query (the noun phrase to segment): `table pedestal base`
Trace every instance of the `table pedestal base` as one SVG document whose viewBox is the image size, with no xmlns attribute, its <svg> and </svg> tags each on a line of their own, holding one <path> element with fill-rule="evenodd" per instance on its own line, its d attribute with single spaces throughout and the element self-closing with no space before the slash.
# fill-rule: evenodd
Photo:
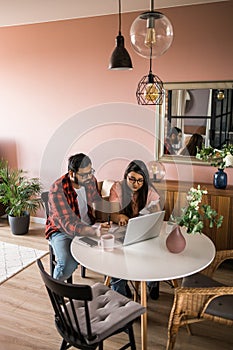
<svg viewBox="0 0 233 350">
<path fill-rule="evenodd" d="M 142 350 L 146 350 L 147 348 L 147 311 L 145 313 L 141 315 L 141 334 Z M 145 307 L 147 309 L 147 285 L 145 281 L 141 281 L 141 305 Z"/>
</svg>

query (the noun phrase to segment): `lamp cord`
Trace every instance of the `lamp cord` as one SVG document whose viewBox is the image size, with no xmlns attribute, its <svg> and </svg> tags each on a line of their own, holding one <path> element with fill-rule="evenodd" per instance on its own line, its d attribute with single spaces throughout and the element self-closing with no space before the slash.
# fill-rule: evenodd
<svg viewBox="0 0 233 350">
<path fill-rule="evenodd" d="M 152 73 L 152 45 L 150 45 L 150 64 L 149 73 Z"/>
<path fill-rule="evenodd" d="M 150 9 L 150 11 L 153 11 L 154 9 L 154 0 L 151 0 Z"/>
<path fill-rule="evenodd" d="M 152 43 L 150 46 L 150 68 L 149 73 L 152 74 Z M 150 5 L 150 11 L 153 12 L 154 10 L 154 0 L 151 0 Z"/>
<path fill-rule="evenodd" d="M 119 35 L 121 35 L 121 0 L 119 0 Z"/>
</svg>

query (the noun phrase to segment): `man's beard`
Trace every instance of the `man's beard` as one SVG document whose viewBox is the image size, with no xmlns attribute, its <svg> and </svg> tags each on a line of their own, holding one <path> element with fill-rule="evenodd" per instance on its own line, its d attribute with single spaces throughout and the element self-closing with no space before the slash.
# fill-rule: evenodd
<svg viewBox="0 0 233 350">
<path fill-rule="evenodd" d="M 74 183 L 80 186 L 84 186 L 90 182 L 90 179 L 88 179 L 84 181 L 78 181 L 78 180 L 75 175 L 74 182 Z"/>
</svg>

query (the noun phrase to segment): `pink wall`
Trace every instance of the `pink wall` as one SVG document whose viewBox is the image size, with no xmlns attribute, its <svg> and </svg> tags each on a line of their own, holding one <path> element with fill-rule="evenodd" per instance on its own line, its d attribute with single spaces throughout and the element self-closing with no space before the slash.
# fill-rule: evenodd
<svg viewBox="0 0 233 350">
<path fill-rule="evenodd" d="M 38 176 L 41 171 L 41 165 L 47 146 L 57 130 L 79 112 L 106 103 L 123 103 L 136 104 L 135 93 L 138 82 L 142 76 L 148 73 L 148 61 L 138 56 L 129 45 L 129 28 L 137 14 L 123 14 L 122 23 L 122 32 L 125 37 L 126 45 L 133 61 L 134 69 L 128 72 L 115 72 L 107 70 L 109 58 L 114 48 L 114 41 L 117 34 L 118 20 L 115 15 L 30 25 L 0 28 L 0 107 L 1 119 L 0 142 L 0 155 L 8 159 L 11 164 L 27 170 L 34 176 Z M 153 72 L 159 75 L 163 81 L 231 80 L 233 79 L 232 63 L 233 59 L 233 47 L 232 43 L 233 27 L 232 17 L 233 1 L 219 3 L 166 9 L 162 12 L 168 16 L 173 24 L 175 36 L 172 46 L 166 54 L 153 62 Z M 215 169 L 207 167 L 193 167 L 194 177 L 201 181 L 212 182 L 212 175 Z M 175 166 L 167 165 L 167 178 L 177 178 Z M 53 175 L 53 158 L 47 166 L 48 174 Z M 229 183 L 233 183 L 232 169 L 228 169 Z M 61 143 L 64 135 L 60 135 L 56 142 Z M 58 147 L 54 144 L 54 157 Z M 69 139 L 69 130 L 64 137 Z M 79 132 L 77 126 L 77 138 Z M 127 113 L 125 119 L 127 123 Z"/>
</svg>

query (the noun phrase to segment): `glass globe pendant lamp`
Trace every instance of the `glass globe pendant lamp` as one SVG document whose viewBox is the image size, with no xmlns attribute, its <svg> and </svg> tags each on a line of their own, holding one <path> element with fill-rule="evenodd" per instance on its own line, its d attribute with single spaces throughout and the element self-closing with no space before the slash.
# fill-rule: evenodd
<svg viewBox="0 0 233 350">
<path fill-rule="evenodd" d="M 141 56 L 145 58 L 149 58 L 151 45 L 153 46 L 153 53 L 152 58 L 158 57 L 164 54 L 168 50 L 172 43 L 173 39 L 173 28 L 171 23 L 169 19 L 162 13 L 154 11 L 154 1 L 152 0 L 151 1 L 150 11 L 145 12 L 139 15 L 134 21 L 131 26 L 130 31 L 130 35 L 131 43 L 135 51 Z"/>
</svg>

